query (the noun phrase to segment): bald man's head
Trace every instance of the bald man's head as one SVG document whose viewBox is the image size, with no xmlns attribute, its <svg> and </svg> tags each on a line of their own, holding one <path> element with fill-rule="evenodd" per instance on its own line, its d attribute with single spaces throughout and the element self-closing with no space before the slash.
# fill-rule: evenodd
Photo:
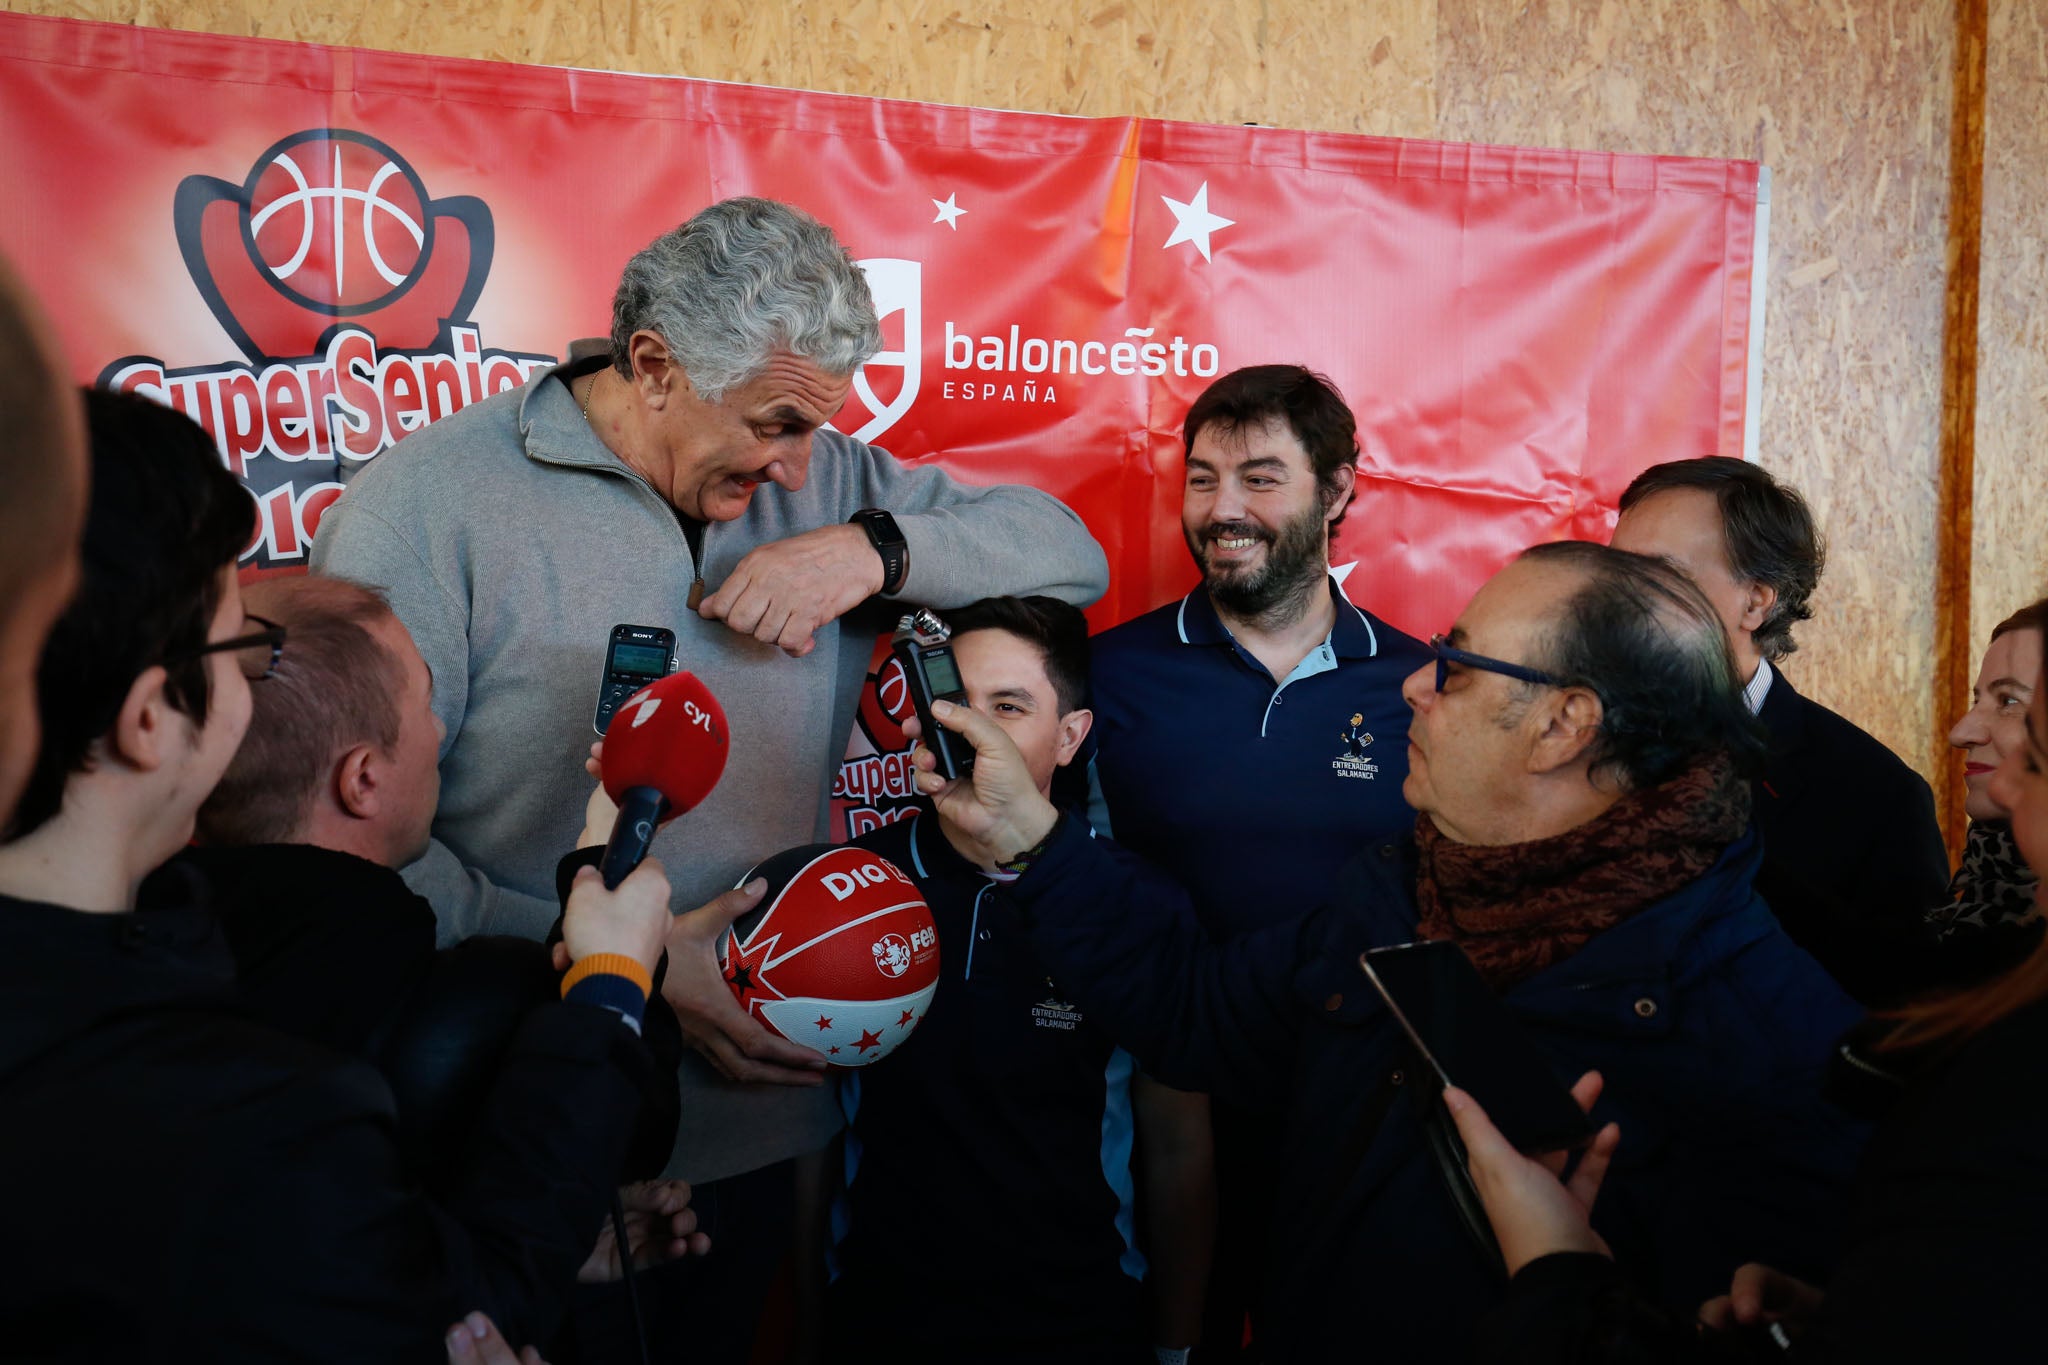
<svg viewBox="0 0 2048 1365">
<path fill-rule="evenodd" d="M 51 329 L 9 265 L 0 258 L 0 491 L 0 669 L 0 828 L 8 822 L 36 753 L 39 736 L 35 687 L 36 666 L 46 635 L 71 595 L 78 577 L 80 537 L 88 498 L 82 410 L 77 389 L 69 382 Z"/>
<path fill-rule="evenodd" d="M 1536 666 L 1570 684 L 1591 688 L 1603 704 L 1600 736 L 1591 753 L 1593 765 L 1631 790 L 1656 785 L 1714 753 L 1725 753 L 1746 769 L 1761 761 L 1763 734 L 1743 701 L 1727 634 L 1710 601 L 1683 572 L 1667 562 L 1587 542 L 1560 542 L 1531 547 L 1514 562 L 1577 574 L 1577 584 L 1560 596 L 1535 655 Z"/>
</svg>

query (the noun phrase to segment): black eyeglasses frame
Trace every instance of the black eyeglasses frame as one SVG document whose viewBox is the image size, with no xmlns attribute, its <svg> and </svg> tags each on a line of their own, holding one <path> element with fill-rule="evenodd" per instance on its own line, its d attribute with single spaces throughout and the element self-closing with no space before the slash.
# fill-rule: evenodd
<svg viewBox="0 0 2048 1365">
<path fill-rule="evenodd" d="M 1562 679 L 1541 670 L 1466 651 L 1447 644 L 1443 633 L 1430 636 L 1429 645 L 1435 657 L 1435 691 L 1441 695 L 1447 682 L 1449 665 L 1453 664 L 1502 675 L 1521 681 L 1542 686 L 1561 687 L 1566 685 Z"/>
<path fill-rule="evenodd" d="M 211 642 L 166 658 L 165 666 L 175 667 L 214 653 L 244 650 L 266 644 L 270 651 L 268 662 L 261 674 L 250 674 L 244 669 L 244 676 L 252 683 L 268 680 L 275 675 L 286 644 L 287 627 L 252 613 L 245 613 L 245 620 L 263 626 L 260 631 L 217 642 Z"/>
</svg>

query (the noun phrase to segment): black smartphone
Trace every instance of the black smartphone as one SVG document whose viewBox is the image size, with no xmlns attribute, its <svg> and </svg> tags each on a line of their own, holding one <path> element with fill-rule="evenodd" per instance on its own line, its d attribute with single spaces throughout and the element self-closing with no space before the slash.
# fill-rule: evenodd
<svg viewBox="0 0 2048 1365">
<path fill-rule="evenodd" d="M 596 732 L 601 736 L 605 734 L 618 707 L 645 686 L 673 672 L 675 667 L 675 633 L 667 628 L 625 624 L 613 626 L 609 637 L 593 723 Z"/>
<path fill-rule="evenodd" d="M 1525 1155 L 1573 1148 L 1588 1143 L 1596 1131 L 1544 1054 L 1507 1007 L 1491 992 L 1461 948 L 1449 941 L 1423 941 L 1370 950 L 1360 956 L 1360 966 L 1441 1085 L 1455 1085 L 1472 1095 L 1507 1140 Z"/>
<path fill-rule="evenodd" d="M 951 629 L 928 607 L 903 616 L 892 637 L 891 652 L 904 670 L 922 732 L 921 743 L 934 754 L 938 775 L 954 780 L 972 771 L 974 752 L 968 739 L 939 725 L 931 713 L 931 702 L 941 699 L 964 707 L 969 702 L 949 640 Z"/>
</svg>

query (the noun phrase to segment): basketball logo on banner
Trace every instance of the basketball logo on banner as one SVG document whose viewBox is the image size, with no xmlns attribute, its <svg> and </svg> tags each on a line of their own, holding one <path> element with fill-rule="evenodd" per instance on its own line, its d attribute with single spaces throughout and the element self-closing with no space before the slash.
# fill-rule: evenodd
<svg viewBox="0 0 2048 1365">
<path fill-rule="evenodd" d="M 912 817 L 920 808 L 910 745 L 902 726 L 914 713 L 908 681 L 901 666 L 890 651 L 886 637 L 877 642 L 870 669 L 860 688 L 855 723 L 844 759 L 834 778 L 835 837 L 851 838 L 891 820 Z"/>
<path fill-rule="evenodd" d="M 523 382 L 555 357 L 487 348 L 470 316 L 491 271 L 496 233 L 489 205 L 472 196 L 431 197 L 422 176 L 395 147 L 363 131 L 316 127 L 292 133 L 259 152 L 239 183 L 201 174 L 186 175 L 173 198 L 172 221 L 179 250 L 197 293 L 244 359 L 175 368 L 152 356 L 126 356 L 101 370 L 100 385 L 143 395 L 184 412 L 208 430 L 229 469 L 248 486 L 258 506 L 258 532 L 243 558 L 254 567 L 273 568 L 303 561 L 322 514 L 342 492 L 347 472 L 431 421 Z"/>
<path fill-rule="evenodd" d="M 395 148 L 370 135 L 350 129 L 318 128 L 292 133 L 258 154 L 240 185 L 209 176 L 189 175 L 179 186 L 173 212 L 180 249 L 197 288 L 224 329 L 251 360 L 311 354 L 321 335 L 338 318 L 355 319 L 387 349 L 425 349 L 441 341 L 442 324 L 466 322 L 490 272 L 495 246 L 494 218 L 484 201 L 465 195 L 432 200 L 420 175 Z"/>
<path fill-rule="evenodd" d="M 348 312 L 377 307 L 411 284 L 431 256 L 431 218 L 424 189 L 412 169 L 381 144 L 327 130 L 325 136 L 304 134 L 272 151 L 268 164 L 258 166 L 243 227 L 250 249 L 285 293 L 309 307 Z"/>
</svg>

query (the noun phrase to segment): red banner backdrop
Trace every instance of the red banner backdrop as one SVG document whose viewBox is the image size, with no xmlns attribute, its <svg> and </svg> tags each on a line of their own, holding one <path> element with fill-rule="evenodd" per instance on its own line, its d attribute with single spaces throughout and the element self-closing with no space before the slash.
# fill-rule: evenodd
<svg viewBox="0 0 2048 1365">
<path fill-rule="evenodd" d="M 1249 363 L 1300 361 L 1331 375 L 1359 415 L 1362 495 L 1334 550 L 1354 597 L 1412 633 L 1443 629 L 1476 585 L 1518 548 L 1545 539 L 1605 536 L 1620 488 L 1644 464 L 1741 450 L 1756 175 L 1755 163 L 1516 149 L 1128 119 L 1072 119 L 648 77 L 449 60 L 0 14 L 0 244 L 55 313 L 80 378 L 140 390 L 201 420 L 263 509 L 251 569 L 292 568 L 351 470 L 423 423 L 512 384 L 608 326 L 609 296 L 627 256 L 710 201 L 741 193 L 784 198 L 830 222 L 870 273 L 888 340 L 835 423 L 911 462 L 936 460 L 964 481 L 1032 483 L 1075 506 L 1110 553 L 1113 586 L 1091 618 L 1104 627 L 1184 592 L 1195 579 L 1179 534 L 1179 417 L 1212 376 Z M 898 761 L 850 764 L 841 781 L 858 827 L 904 795 Z M 849 758 L 901 749 L 888 704 L 871 698 Z"/>
</svg>

